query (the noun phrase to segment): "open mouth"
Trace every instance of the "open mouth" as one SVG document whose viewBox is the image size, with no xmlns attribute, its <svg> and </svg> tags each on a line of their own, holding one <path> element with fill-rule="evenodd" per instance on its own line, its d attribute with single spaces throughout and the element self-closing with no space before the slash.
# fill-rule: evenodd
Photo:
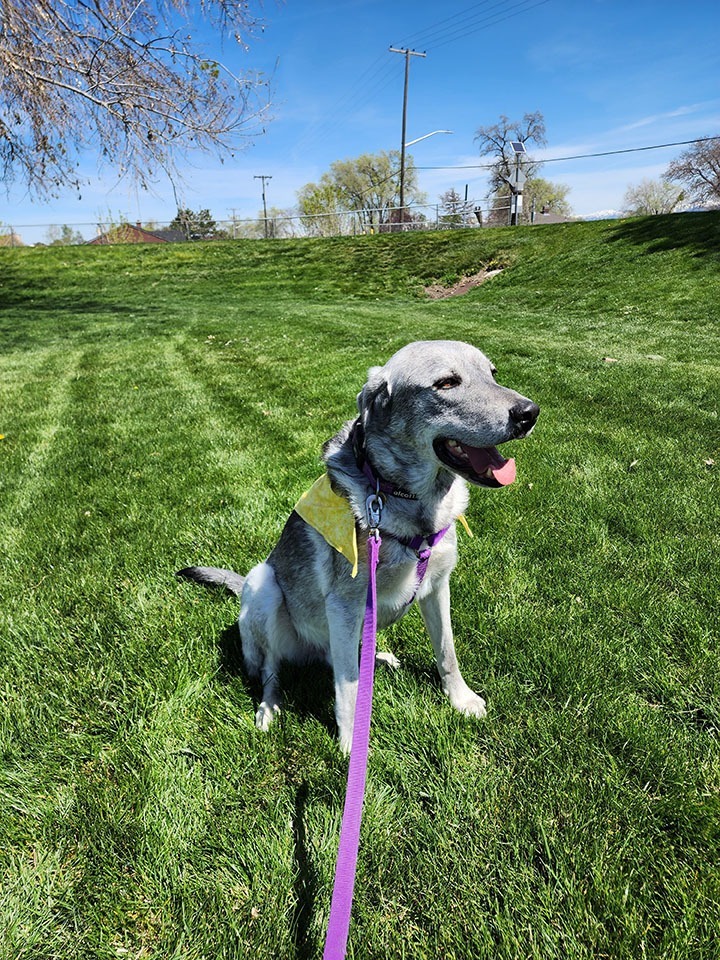
<svg viewBox="0 0 720 960">
<path fill-rule="evenodd" d="M 474 447 L 452 439 L 438 438 L 434 443 L 435 452 L 442 463 L 463 476 L 473 484 L 495 488 L 513 484 L 516 475 L 515 459 L 505 459 L 494 446 L 482 447 Z"/>
</svg>

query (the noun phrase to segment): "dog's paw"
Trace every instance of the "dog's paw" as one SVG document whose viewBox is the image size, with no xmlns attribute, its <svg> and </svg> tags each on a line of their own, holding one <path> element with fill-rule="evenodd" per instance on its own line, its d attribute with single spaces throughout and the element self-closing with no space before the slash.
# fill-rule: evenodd
<svg viewBox="0 0 720 960">
<path fill-rule="evenodd" d="M 377 652 L 375 659 L 377 664 L 381 664 L 388 668 L 395 670 L 400 668 L 401 662 L 391 651 L 384 651 L 382 652 Z"/>
<path fill-rule="evenodd" d="M 263 701 L 260 705 L 255 716 L 255 725 L 257 729 L 263 732 L 267 731 L 272 723 L 280 713 L 280 706 L 276 703 L 270 703 Z"/>
<path fill-rule="evenodd" d="M 482 718 L 487 715 L 486 704 L 483 698 L 473 692 L 470 688 L 466 689 L 451 696 L 450 699 L 454 708 L 464 715 Z"/>
</svg>

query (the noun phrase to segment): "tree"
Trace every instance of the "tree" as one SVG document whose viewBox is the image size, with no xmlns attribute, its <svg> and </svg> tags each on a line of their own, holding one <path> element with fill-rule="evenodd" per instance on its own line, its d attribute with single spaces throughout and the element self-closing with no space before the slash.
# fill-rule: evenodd
<svg viewBox="0 0 720 960">
<path fill-rule="evenodd" d="M 346 232 L 349 218 L 340 189 L 329 173 L 324 173 L 318 183 L 307 183 L 297 193 L 298 207 L 304 228 L 310 236 L 337 236 Z"/>
<path fill-rule="evenodd" d="M 210 239 L 217 237 L 217 226 L 208 209 L 203 209 L 197 212 L 184 208 L 179 208 L 175 217 L 168 228 L 181 230 L 188 240 Z"/>
<path fill-rule="evenodd" d="M 274 206 L 270 206 L 267 211 L 267 234 L 265 230 L 264 212 L 258 212 L 258 235 L 266 236 L 275 239 L 286 238 L 295 236 L 295 228 L 294 226 L 296 214 L 292 209 L 285 209 Z"/>
<path fill-rule="evenodd" d="M 530 222 L 533 207 L 536 213 L 553 213 L 561 217 L 572 217 L 572 207 L 566 198 L 571 188 L 565 185 L 552 182 L 540 177 L 534 176 L 526 181 L 523 188 L 523 221 Z"/>
<path fill-rule="evenodd" d="M 675 160 L 670 164 L 665 174 L 665 179 L 678 181 L 687 185 L 691 198 L 694 202 L 716 204 L 720 203 L 720 136 L 712 139 L 700 140 L 695 142 Z"/>
<path fill-rule="evenodd" d="M 479 155 L 494 157 L 489 176 L 491 193 L 497 193 L 507 186 L 509 180 L 513 180 L 518 162 L 526 178 L 532 178 L 542 165 L 532 160 L 527 154 L 516 154 L 511 145 L 514 141 L 525 145 L 531 143 L 541 146 L 546 144 L 545 134 L 546 130 L 543 114 L 537 111 L 525 114 L 521 121 L 510 121 L 507 116 L 501 115 L 497 124 L 477 128 L 475 139 L 479 144 Z"/>
<path fill-rule="evenodd" d="M 532 223 L 533 209 L 538 214 L 551 212 L 562 217 L 572 217 L 572 209 L 567 199 L 570 188 L 565 185 L 552 182 L 534 175 L 524 182 L 522 194 L 523 199 L 520 223 Z M 488 217 L 488 224 L 495 226 L 508 225 L 511 209 L 511 189 L 509 184 L 505 183 L 492 195 Z"/>
<path fill-rule="evenodd" d="M 440 206 L 439 224 L 442 226 L 452 227 L 464 225 L 473 213 L 473 205 L 470 201 L 463 200 L 454 188 L 451 188 L 439 196 Z"/>
<path fill-rule="evenodd" d="M 0 10 L 0 167 L 4 180 L 21 179 L 37 196 L 55 192 L 62 186 L 80 186 L 79 159 L 84 148 L 97 148 L 101 158 L 145 187 L 160 168 L 173 177 L 176 153 L 192 148 L 221 153 L 232 148 L 262 117 L 267 107 L 261 97 L 264 81 L 257 75 L 234 76 L 216 60 L 206 58 L 190 33 L 198 10 L 223 36 L 232 30 L 236 41 L 244 44 L 260 23 L 249 11 L 249 3 L 232 0 L 205 0 L 199 5 L 186 0 L 94 0 L 93 4 L 74 0 L 3 0 Z"/>
<path fill-rule="evenodd" d="M 15 233 L 12 227 L 6 227 L 0 221 L 0 247 L 20 247 L 25 245 L 21 237 Z"/>
<path fill-rule="evenodd" d="M 667 180 L 652 180 L 646 177 L 639 184 L 628 186 L 623 201 L 623 210 L 630 215 L 651 215 L 668 214 L 672 212 L 684 198 L 684 192 L 680 186 Z"/>
<path fill-rule="evenodd" d="M 393 212 L 399 207 L 400 151 L 384 151 L 377 154 L 364 154 L 357 158 L 332 163 L 329 171 L 322 176 L 318 184 L 308 184 L 298 192 L 298 199 L 303 217 L 319 217 L 323 214 L 337 216 L 354 212 L 361 227 L 382 228 L 387 225 L 399 221 L 393 219 Z M 417 189 L 417 175 L 412 158 L 406 155 L 404 184 L 406 203 L 422 203 L 426 197 Z M 404 217 L 409 221 L 414 218 L 407 210 Z"/>
<path fill-rule="evenodd" d="M 48 227 L 46 235 L 46 241 L 50 246 L 75 245 L 83 243 L 84 239 L 80 232 L 67 225 L 58 226 L 54 225 Z"/>
</svg>

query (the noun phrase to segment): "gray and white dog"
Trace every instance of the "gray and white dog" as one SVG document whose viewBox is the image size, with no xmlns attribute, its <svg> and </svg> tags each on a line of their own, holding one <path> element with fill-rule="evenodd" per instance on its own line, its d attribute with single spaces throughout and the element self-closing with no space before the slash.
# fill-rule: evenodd
<svg viewBox="0 0 720 960">
<path fill-rule="evenodd" d="M 377 622 L 380 629 L 400 619 L 416 599 L 432 642 L 443 691 L 457 711 L 479 717 L 485 716 L 485 702 L 465 682 L 458 667 L 451 624 L 449 576 L 457 560 L 455 522 L 469 503 L 466 481 L 481 487 L 500 487 L 514 480 L 514 461 L 504 459 L 496 448 L 504 442 L 529 435 L 540 412 L 536 403 L 496 382 L 494 364 L 474 346 L 456 341 L 423 341 L 404 346 L 383 367 L 372 367 L 357 400 L 359 415 L 323 446 L 323 457 L 330 486 L 352 513 L 359 557 L 357 577 L 350 562 L 295 510 L 291 513 L 278 542 L 266 560 L 253 568 L 245 578 L 231 571 L 208 567 L 188 567 L 178 575 L 204 583 L 222 585 L 242 597 L 239 624 L 243 656 L 249 674 L 262 678 L 262 700 L 256 714 L 256 727 L 266 730 L 280 709 L 279 664 L 326 660 L 334 671 L 335 707 L 341 749 L 350 751 L 358 681 L 359 649 L 368 583 L 366 544 L 372 520 L 367 513 L 368 496 L 377 495 L 382 507 L 380 526 L 382 541 L 377 577 Z M 421 579 L 419 559 L 424 546 L 426 565 Z M 397 666 L 391 654 L 383 657 Z"/>
</svg>

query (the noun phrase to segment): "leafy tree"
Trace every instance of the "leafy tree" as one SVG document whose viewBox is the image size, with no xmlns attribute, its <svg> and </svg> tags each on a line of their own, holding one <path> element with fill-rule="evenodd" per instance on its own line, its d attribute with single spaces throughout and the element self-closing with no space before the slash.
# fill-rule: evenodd
<svg viewBox="0 0 720 960">
<path fill-rule="evenodd" d="M 372 154 L 365 154 L 353 160 L 337 161 L 331 165 L 331 173 L 346 207 L 359 215 L 361 225 L 378 226 L 392 222 L 392 211 L 399 209 L 400 187 L 400 151 L 393 150 Z M 425 201 L 425 196 L 418 190 L 417 174 L 412 157 L 405 155 L 404 193 L 406 206 Z"/>
<path fill-rule="evenodd" d="M 669 166 L 665 174 L 665 179 L 679 181 L 688 187 L 691 199 L 695 202 L 716 205 L 720 202 L 720 136 L 712 139 L 695 142 L 675 160 Z"/>
<path fill-rule="evenodd" d="M 0 221 L 0 247 L 13 247 L 24 246 L 22 238 L 10 227 L 6 227 Z"/>
<path fill-rule="evenodd" d="M 180 208 L 169 226 L 170 229 L 182 230 L 188 240 L 209 239 L 218 237 L 218 231 L 216 222 L 212 217 L 209 210 L 205 209 L 195 212 L 187 208 Z"/>
<path fill-rule="evenodd" d="M 53 225 L 48 228 L 46 235 L 46 241 L 50 246 L 71 245 L 76 245 L 84 242 L 84 238 L 80 232 L 72 229 L 72 227 L 65 225 L 59 226 Z"/>
<path fill-rule="evenodd" d="M 256 75 L 234 76 L 217 61 L 207 59 L 191 34 L 192 24 L 198 13 L 223 36 L 230 32 L 243 45 L 260 23 L 250 12 L 250 3 L 233 0 L 204 0 L 199 5 L 186 0 L 95 0 L 91 4 L 74 0 L 4 0 L 0 6 L 0 168 L 4 181 L 17 177 L 34 193 L 42 196 L 69 185 L 79 187 L 78 161 L 83 148 L 97 148 L 103 159 L 145 186 L 160 168 L 173 174 L 175 153 L 188 148 L 219 152 L 232 148 L 268 107 L 262 101 L 263 80 Z"/>
<path fill-rule="evenodd" d="M 336 236 L 346 232 L 349 217 L 344 205 L 344 199 L 338 186 L 333 180 L 330 174 L 324 173 L 318 183 L 307 183 L 297 193 L 298 207 L 304 228 L 310 236 Z"/>
<path fill-rule="evenodd" d="M 399 207 L 400 151 L 384 151 L 377 154 L 364 154 L 357 158 L 334 162 L 317 184 L 308 184 L 299 191 L 298 200 L 303 217 L 340 216 L 344 213 L 354 213 L 362 227 L 380 227 L 394 222 L 392 213 Z M 406 204 L 424 202 L 425 196 L 417 188 L 417 173 L 411 157 L 406 156 L 404 185 Z M 406 212 L 406 218 L 412 219 L 411 213 Z"/>
<path fill-rule="evenodd" d="M 523 202 L 520 223 L 531 223 L 533 207 L 536 214 L 551 212 L 563 217 L 572 217 L 572 209 L 567 199 L 570 188 L 565 185 L 552 182 L 540 177 L 534 176 L 526 180 L 523 186 Z M 510 217 L 511 203 L 511 188 L 506 182 L 491 197 L 488 223 L 495 226 L 507 225 Z"/>
<path fill-rule="evenodd" d="M 526 181 L 523 188 L 523 220 L 528 223 L 531 218 L 531 213 L 534 205 L 535 213 L 546 213 L 551 212 L 562 217 L 572 217 L 572 208 L 567 199 L 571 187 L 549 181 L 541 177 L 533 176 Z"/>
<path fill-rule="evenodd" d="M 685 194 L 680 186 L 667 180 L 652 180 L 646 177 L 638 184 L 629 186 L 626 191 L 623 202 L 623 210 L 630 215 L 651 215 L 668 214 L 672 212 L 684 198 Z"/>
</svg>

